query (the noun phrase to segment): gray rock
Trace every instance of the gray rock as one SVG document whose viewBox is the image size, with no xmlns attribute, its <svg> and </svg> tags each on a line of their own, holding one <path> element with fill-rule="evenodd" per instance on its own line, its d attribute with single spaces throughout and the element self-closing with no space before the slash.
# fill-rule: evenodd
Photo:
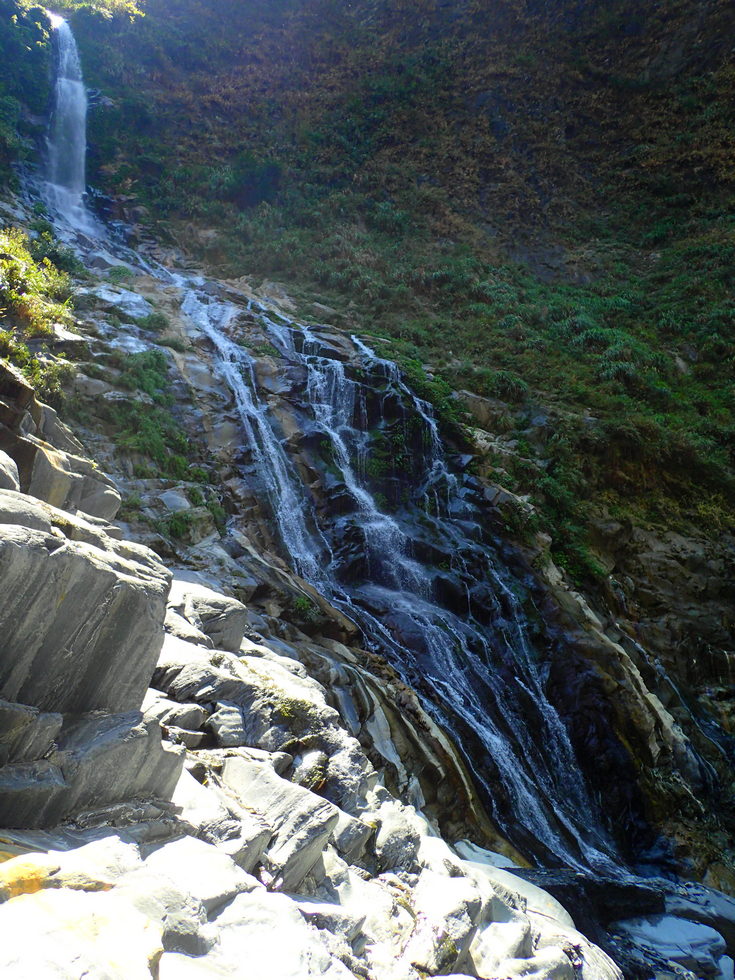
<svg viewBox="0 0 735 980">
<path fill-rule="evenodd" d="M 190 510 L 192 506 L 184 492 L 180 490 L 169 490 L 159 495 L 158 500 L 167 510 L 174 512 Z"/>
<path fill-rule="evenodd" d="M 89 377 L 80 372 L 75 377 L 73 382 L 75 393 L 88 398 L 97 398 L 113 390 L 113 387 L 108 383 L 99 379 Z"/>
<path fill-rule="evenodd" d="M 335 846 L 340 854 L 350 864 L 358 862 L 364 855 L 368 842 L 375 832 L 374 828 L 360 820 L 340 810 L 338 822 L 333 831 L 333 839 Z"/>
<path fill-rule="evenodd" d="M 271 769 L 250 763 L 239 757 L 225 760 L 222 777 L 223 784 L 241 804 L 263 814 L 275 831 L 275 838 L 267 852 L 267 862 L 276 882 L 280 879 L 283 889 L 289 891 L 296 890 L 318 859 L 339 819 L 339 812 L 335 806 L 300 787 L 283 780 Z"/>
<path fill-rule="evenodd" d="M 125 315 L 135 319 L 147 316 L 154 311 L 153 306 L 141 296 L 130 290 L 103 284 L 90 288 L 82 288 L 76 293 L 80 297 L 88 296 L 95 300 L 97 304 L 103 308 L 118 310 Z"/>
<path fill-rule="evenodd" d="M 182 745 L 187 749 L 191 750 L 198 749 L 208 741 L 208 735 L 204 732 L 185 729 L 175 726 L 167 726 L 164 734 L 167 741 L 175 745 Z"/>
<path fill-rule="evenodd" d="M 418 851 L 422 834 L 426 829 L 417 818 L 413 808 L 405 807 L 396 801 L 390 800 L 382 804 L 375 816 L 379 823 L 375 844 L 375 850 L 379 868 L 383 871 L 397 869 L 410 870 L 416 866 Z"/>
<path fill-rule="evenodd" d="M 28 762 L 40 759 L 50 751 L 62 726 L 63 719 L 61 714 L 40 712 L 37 708 L 25 705 L 15 704 L 0 700 L 0 766 L 15 762 Z"/>
<path fill-rule="evenodd" d="M 206 910 L 210 914 L 241 893 L 263 888 L 259 882 L 236 865 L 230 857 L 214 846 L 192 837 L 186 837 L 163 845 L 146 859 L 144 866 L 150 874 L 164 876 L 172 881 L 178 888 L 199 900 Z"/>
<path fill-rule="evenodd" d="M 174 700 L 184 702 L 191 701 L 207 703 L 219 701 L 232 701 L 242 694 L 243 685 L 239 677 L 215 665 L 221 658 L 228 656 L 196 646 L 167 633 L 164 638 L 158 664 L 153 674 L 153 686 Z"/>
<path fill-rule="evenodd" d="M 217 957 L 234 965 L 233 975 L 237 975 L 243 954 L 246 949 L 248 971 L 252 977 L 286 980 L 304 980 L 311 977 L 320 977 L 326 980 L 354 980 L 353 974 L 343 964 L 331 957 L 327 948 L 320 940 L 319 934 L 305 922 L 295 902 L 286 896 L 260 891 L 238 896 L 215 921 L 220 933 Z"/>
<path fill-rule="evenodd" d="M 247 740 L 241 710 L 238 705 L 226 702 L 218 702 L 216 711 L 208 718 L 207 727 L 211 730 L 220 746 L 225 747 L 235 747 L 245 745 Z"/>
<path fill-rule="evenodd" d="M 318 749 L 314 749 L 295 756 L 291 776 L 292 781 L 308 789 L 317 789 L 324 785 L 326 779 L 329 759 L 326 753 Z"/>
<path fill-rule="evenodd" d="M 235 652 L 239 649 L 248 620 L 247 608 L 237 600 L 220 594 L 202 585 L 174 577 L 169 600 L 169 606 L 182 615 L 193 625 L 211 638 L 215 646 L 219 649 Z"/>
<path fill-rule="evenodd" d="M 0 872 L 0 902 L 8 901 L 24 893 L 48 889 L 72 888 L 77 890 L 98 891 L 108 890 L 126 875 L 140 867 L 141 860 L 138 848 L 134 843 L 122 841 L 118 836 L 112 835 L 66 851 L 50 850 L 46 853 L 24 853 L 3 863 Z"/>
<path fill-rule="evenodd" d="M 41 502 L 32 497 L 12 491 L 0 490 L 0 524 L 11 524 L 45 532 L 50 535 L 53 531 L 53 512 L 49 511 Z"/>
<path fill-rule="evenodd" d="M 0 489 L 15 491 L 20 491 L 20 485 L 17 464 L 7 453 L 0 451 Z"/>
<path fill-rule="evenodd" d="M 81 457 L 84 453 L 84 447 L 71 431 L 60 419 L 56 411 L 49 406 L 38 402 L 38 410 L 33 412 L 36 424 L 36 434 L 56 449 Z"/>
<path fill-rule="evenodd" d="M 5 448 L 18 464 L 20 483 L 23 492 L 58 507 L 72 512 L 77 510 L 109 520 L 115 517 L 121 502 L 120 496 L 110 479 L 85 458 L 54 448 L 32 435 L 14 438 L 11 446 L 6 443 Z"/>
<path fill-rule="evenodd" d="M 183 751 L 162 745 L 158 723 L 141 724 L 140 712 L 114 715 L 96 714 L 69 718 L 57 738 L 58 747 L 47 759 L 36 762 L 8 764 L 0 770 L 0 825 L 33 828 L 55 826 L 74 813 L 136 798 L 170 799 L 183 765 Z"/>
<path fill-rule="evenodd" d="M 730 950 L 735 950 L 735 899 L 716 890 L 694 882 L 680 882 L 675 884 L 667 880 L 656 879 L 656 885 L 660 884 L 665 894 L 665 909 L 667 914 L 708 925 L 724 937 Z"/>
<path fill-rule="evenodd" d="M 138 799 L 166 799 L 171 795 L 183 763 L 183 751 L 162 745 L 158 724 L 141 725 L 139 712 L 122 715 L 73 716 L 57 738 L 58 748 L 46 759 L 28 763 L 10 763 L 0 770 L 0 825 L 36 828 L 54 826 L 73 815 L 78 818 L 81 811 L 107 807 Z"/>
<path fill-rule="evenodd" d="M 148 689 L 145 695 L 141 709 L 145 718 L 155 719 L 163 726 L 172 726 L 192 731 L 196 731 L 201 728 L 208 717 L 208 711 L 202 706 L 192 703 L 180 703 L 170 700 L 154 689 Z"/>
<path fill-rule="evenodd" d="M 726 943 L 722 936 L 708 925 L 672 916 L 654 916 L 656 917 L 631 919 L 612 924 L 611 929 L 633 938 L 636 942 L 648 947 L 663 958 L 679 964 L 699 977 L 716 977 L 719 972 L 718 960 L 726 953 Z"/>
<path fill-rule="evenodd" d="M 139 707 L 163 639 L 162 626 L 169 573 L 148 554 L 147 564 L 128 559 L 113 539 L 106 539 L 107 550 L 67 539 L 57 531 L 50 533 L 50 512 L 14 494 L 25 511 L 12 513 L 12 519 L 26 524 L 0 524 L 0 582 L 4 598 L 0 614 L 0 632 L 4 638 L 0 659 L 0 689 L 6 699 L 64 713 L 99 709 L 117 712 Z M 8 519 L 5 499 L 0 500 L 0 512 Z"/>
<path fill-rule="evenodd" d="M 349 944 L 353 943 L 360 932 L 366 916 L 358 916 L 344 908 L 340 904 L 299 897 L 295 900 L 298 907 L 305 920 L 321 930 L 325 930 L 346 939 Z"/>
<path fill-rule="evenodd" d="M 158 980 L 228 980 L 235 976 L 233 964 L 217 958 L 216 954 L 210 954 L 206 956 L 196 957 L 178 953 L 165 952 L 159 961 L 158 970 Z"/>
<path fill-rule="evenodd" d="M 427 870 L 423 870 L 413 894 L 414 909 L 417 919 L 417 926 L 404 954 L 404 959 L 418 969 L 432 974 L 443 973 L 458 966 L 468 951 L 483 905 L 482 895 L 472 881 L 463 877 L 452 878 Z"/>
<path fill-rule="evenodd" d="M 180 810 L 181 819 L 190 824 L 199 838 L 220 848 L 244 871 L 252 872 L 259 862 L 273 835 L 273 830 L 263 819 L 252 812 L 232 805 L 217 788 L 214 784 L 204 787 L 187 772 L 183 772 L 173 796 L 173 802 Z"/>
<path fill-rule="evenodd" d="M 201 900 L 193 896 L 159 869 L 152 870 L 146 866 L 124 877 L 116 889 L 117 896 L 126 900 L 149 919 L 158 922 L 161 928 L 163 946 L 165 950 L 179 952 L 192 956 L 202 956 L 215 945 L 216 936 L 207 919 L 207 912 Z"/>
<path fill-rule="evenodd" d="M 169 607 L 166 612 L 165 627 L 167 632 L 178 638 L 191 643 L 211 648 L 214 646 L 213 641 L 205 634 L 190 623 L 181 615 Z"/>
</svg>

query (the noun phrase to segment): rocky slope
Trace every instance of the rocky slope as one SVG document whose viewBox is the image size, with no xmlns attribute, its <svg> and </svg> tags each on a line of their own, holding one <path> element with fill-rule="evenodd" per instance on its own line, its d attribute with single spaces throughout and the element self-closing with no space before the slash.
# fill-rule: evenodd
<svg viewBox="0 0 735 980">
<path fill-rule="evenodd" d="M 115 214 L 156 228 L 220 275 L 251 271 L 288 278 L 304 313 L 381 340 L 384 351 L 452 408 L 448 389 L 468 389 L 481 475 L 532 504 L 505 515 L 505 526 L 550 534 L 548 549 L 536 542 L 538 563 L 550 558 L 586 590 L 598 618 L 645 649 L 636 666 L 678 718 L 732 759 L 733 418 L 732 363 L 732 53 L 722 39 L 732 33 L 732 5 L 681 0 L 664 7 L 616 3 L 396 3 L 307 0 L 279 5 L 150 0 L 144 20 L 100 20 L 84 11 L 75 18 L 86 65 L 100 91 L 89 116 L 93 180 L 114 196 L 107 204 Z"/>
<path fill-rule="evenodd" d="M 5 923 L 4 963 L 13 976 L 185 977 L 190 976 L 331 976 L 620 977 L 619 968 L 573 926 L 603 944 L 629 976 L 676 975 L 728 977 L 734 915 L 731 901 L 701 886 L 677 886 L 659 879 L 631 885 L 571 873 L 522 871 L 527 862 L 492 826 L 458 753 L 391 667 L 360 647 L 356 628 L 283 565 L 267 515 L 238 458 L 237 417 L 212 360 L 212 345 L 180 307 L 180 290 L 130 270 L 121 278 L 108 255 L 86 256 L 103 273 L 80 288 L 76 341 L 77 370 L 72 395 L 76 430 L 103 469 L 89 461 L 79 441 L 9 367 L 3 373 L 2 573 L 7 595 L 23 598 L 3 605 L 3 624 L 13 641 L 3 656 L 4 743 L 0 921 Z M 621 765 L 600 718 L 632 748 L 642 782 L 656 770 L 690 800 L 702 777 L 691 744 L 642 674 L 636 657 L 617 643 L 614 623 L 598 617 L 545 555 L 538 541 L 539 602 L 563 634 L 565 655 L 552 664 L 552 680 L 562 688 L 576 678 L 569 720 L 595 761 Z M 246 341 L 257 356 L 257 382 L 283 420 L 289 419 L 287 370 L 248 311 L 253 287 L 244 282 L 210 285 L 242 304 Z M 151 444 L 133 440 L 124 406 L 133 404 L 149 416 L 164 409 L 189 439 L 164 448 L 156 476 Z M 679 857 L 694 855 L 715 883 L 727 883 L 727 872 L 702 845 L 701 817 L 682 814 L 681 825 L 694 841 Z M 130 373 L 134 357 L 158 352 L 158 377 Z M 320 327 L 321 340 L 348 355 L 352 345 L 336 330 Z M 150 333 L 152 312 L 165 316 L 166 346 Z M 488 485 L 499 519 L 513 502 Z M 274 312 L 275 287 L 265 284 L 258 297 Z M 174 567 L 172 576 L 146 546 L 152 546 Z M 112 525 L 122 492 L 125 522 Z M 32 922 L 36 938 L 31 951 L 24 937 Z M 621 785 L 620 808 L 634 804 Z"/>
<path fill-rule="evenodd" d="M 512 863 L 466 842 L 451 849 L 421 812 L 391 795 L 356 737 L 361 735 L 376 757 L 388 756 L 405 790 L 411 778 L 395 740 L 401 730 L 412 734 L 441 781 L 449 752 L 436 732 L 436 747 L 383 710 L 387 687 L 369 676 L 360 662 L 368 655 L 323 636 L 314 639 L 278 617 L 274 600 L 249 607 L 201 583 L 202 575 L 181 570 L 172 577 L 149 549 L 123 539 L 119 528 L 110 524 L 119 503 L 110 481 L 85 458 L 76 439 L 10 367 L 4 364 L 0 568 L 3 586 L 2 720 L 0 914 L 5 939 L 1 956 L 4 970 L 16 977 L 178 978 L 191 976 L 348 977 L 491 976 L 620 977 L 612 962 L 575 930 L 570 916 L 547 894 L 495 866 Z M 208 564 L 207 582 L 231 582 L 231 563 L 214 534 L 198 548 L 199 565 Z M 273 592 L 267 575 L 244 582 L 240 571 L 238 593 Z"/>
</svg>

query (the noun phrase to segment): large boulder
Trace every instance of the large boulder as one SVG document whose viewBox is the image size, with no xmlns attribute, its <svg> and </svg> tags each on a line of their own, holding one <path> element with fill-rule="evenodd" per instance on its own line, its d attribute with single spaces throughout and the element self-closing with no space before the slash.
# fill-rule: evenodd
<svg viewBox="0 0 735 980">
<path fill-rule="evenodd" d="M 4 638 L 0 659 L 0 695 L 7 700 L 63 713 L 99 710 L 122 712 L 140 707 L 163 640 L 163 622 L 170 575 L 148 550 L 123 545 L 96 530 L 94 545 L 71 537 L 84 526 L 68 515 L 12 491 L 0 491 L 0 587 L 4 596 L 0 614 L 0 632 Z"/>
<path fill-rule="evenodd" d="M 339 812 L 335 806 L 303 788 L 284 780 L 268 767 L 256 765 L 241 758 L 230 758 L 225 761 L 222 777 L 223 784 L 242 805 L 263 814 L 276 834 L 265 856 L 275 884 L 280 880 L 285 891 L 297 889 L 320 856 L 338 822 Z"/>
</svg>

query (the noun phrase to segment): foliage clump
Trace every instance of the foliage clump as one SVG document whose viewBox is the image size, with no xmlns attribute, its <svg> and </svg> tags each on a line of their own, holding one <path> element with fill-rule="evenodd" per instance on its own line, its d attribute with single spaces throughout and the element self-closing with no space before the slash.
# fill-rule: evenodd
<svg viewBox="0 0 735 980">
<path fill-rule="evenodd" d="M 15 228 L 6 228 L 0 232 L 0 325 L 21 332 L 25 337 L 51 335 L 54 323 L 67 324 L 71 322 L 70 302 L 72 285 L 69 275 L 55 266 L 48 255 L 51 244 L 51 237 L 43 236 L 31 242 L 25 233 Z"/>
<path fill-rule="evenodd" d="M 71 365 L 50 356 L 32 353 L 27 343 L 53 337 L 53 325 L 69 326 L 73 321 L 70 302 L 72 286 L 70 276 L 53 264 L 47 253 L 55 248 L 53 239 L 41 236 L 33 240 L 17 228 L 5 228 L 0 231 L 0 355 L 20 369 L 36 389 L 39 398 L 58 408 L 63 400 L 63 388 L 72 373 Z"/>
</svg>

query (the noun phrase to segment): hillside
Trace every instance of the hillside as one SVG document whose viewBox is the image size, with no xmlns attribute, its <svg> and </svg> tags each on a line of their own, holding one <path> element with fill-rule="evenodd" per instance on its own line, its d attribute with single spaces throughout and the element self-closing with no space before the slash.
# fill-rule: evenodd
<svg viewBox="0 0 735 980">
<path fill-rule="evenodd" d="M 670 527 L 708 526 L 717 536 L 733 527 L 732 323 L 733 61 L 727 43 L 735 17 L 728 3 L 626 4 L 438 4 L 150 2 L 141 21 L 79 14 L 77 27 L 91 80 L 102 92 L 91 118 L 92 182 L 127 203 L 127 213 L 179 242 L 218 273 L 281 278 L 332 309 L 336 322 L 389 340 L 388 350 L 419 375 L 428 363 L 441 391 L 463 388 L 508 403 L 504 433 L 524 450 L 500 475 L 509 489 L 532 494 L 542 528 L 554 532 L 558 556 L 581 578 L 600 572 L 584 531 L 591 499 L 620 517 Z M 526 445 L 527 428 L 541 405 L 555 417 L 555 439 L 539 453 Z"/>
<path fill-rule="evenodd" d="M 730 652 L 735 645 L 731 604 L 735 510 L 733 471 L 733 202 L 734 62 L 730 44 L 735 13 L 726 2 L 626 3 L 407 3 L 286 0 L 282 3 L 149 0 L 140 18 L 131 3 L 68 3 L 91 89 L 89 181 L 108 195 L 97 202 L 105 212 L 173 244 L 217 275 L 285 281 L 303 316 L 361 334 L 402 365 L 415 390 L 433 402 L 446 438 L 474 473 L 499 485 L 507 501 L 497 530 L 552 558 L 590 598 L 596 608 L 673 669 L 693 708 L 732 731 Z M 1 82 L 20 129 L 8 128 L 6 157 L 33 154 L 47 92 L 48 34 L 37 8 L 10 3 L 20 18 L 4 29 L 4 43 L 26 74 L 6 70 Z"/>
</svg>

